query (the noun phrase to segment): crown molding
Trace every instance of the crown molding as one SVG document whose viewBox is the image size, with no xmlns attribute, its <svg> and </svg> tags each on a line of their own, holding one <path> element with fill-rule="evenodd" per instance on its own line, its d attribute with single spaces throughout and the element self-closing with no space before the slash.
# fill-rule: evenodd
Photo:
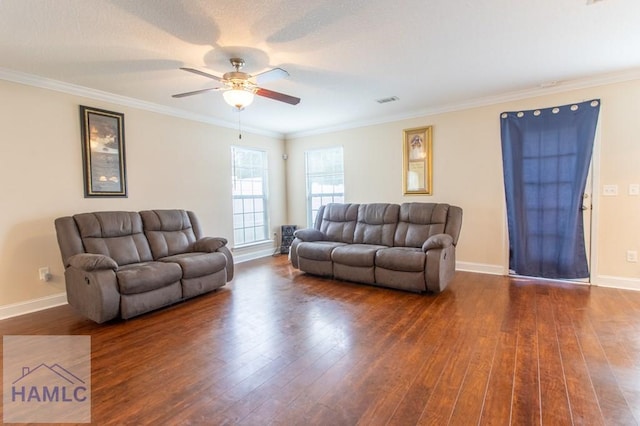
<svg viewBox="0 0 640 426">
<path fill-rule="evenodd" d="M 581 89 L 631 81 L 640 79 L 640 67 L 627 70 L 554 83 L 550 85 L 542 85 L 537 87 L 467 100 L 461 102 L 408 112 L 401 114 L 375 119 L 358 121 L 306 131 L 289 133 L 284 134 L 286 140 L 329 133 L 357 128 L 383 124 L 445 113 L 453 112 L 531 98 L 566 92 Z"/>
<path fill-rule="evenodd" d="M 481 107 L 559 93 L 640 79 L 640 67 L 622 71 L 563 81 L 548 86 L 542 85 L 538 87 L 472 99 L 456 103 L 412 111 L 400 114 L 387 116 L 380 118 L 356 121 L 306 131 L 287 133 L 281 133 L 250 127 L 243 127 L 243 131 L 266 136 L 288 140 L 303 137 L 311 136 L 411 119 Z M 236 130 L 237 124 L 184 110 L 85 87 L 12 70 L 0 67 L 0 79 L 26 85 L 83 97 L 184 119 Z"/>
<path fill-rule="evenodd" d="M 237 123 L 233 123 L 203 115 L 189 112 L 181 109 L 169 107 L 154 103 L 85 87 L 73 84 L 7 69 L 5 68 L 0 68 L 0 80 L 4 80 L 12 82 L 87 98 L 156 113 L 232 129 L 237 129 Z M 282 139 L 285 136 L 281 133 L 243 126 L 243 132 L 258 134 Z"/>
</svg>

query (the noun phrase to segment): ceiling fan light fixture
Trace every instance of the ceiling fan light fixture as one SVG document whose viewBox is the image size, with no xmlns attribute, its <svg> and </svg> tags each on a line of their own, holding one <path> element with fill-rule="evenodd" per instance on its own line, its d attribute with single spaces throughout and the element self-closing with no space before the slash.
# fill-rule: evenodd
<svg viewBox="0 0 640 426">
<path fill-rule="evenodd" d="M 175 99 L 199 94 L 215 90 L 222 91 L 225 102 L 237 110 L 241 110 L 252 103 L 255 95 L 271 99 L 293 105 L 300 103 L 300 98 L 269 90 L 258 86 L 257 84 L 290 76 L 287 72 L 280 68 L 274 68 L 252 76 L 239 70 L 244 66 L 244 61 L 240 58 L 231 58 L 230 61 L 236 71 L 226 72 L 222 77 L 192 68 L 182 67 L 179 69 L 195 74 L 215 80 L 222 85 L 218 87 L 214 87 L 172 95 Z"/>
<path fill-rule="evenodd" d="M 246 107 L 252 103 L 254 99 L 254 93 L 241 89 L 232 89 L 223 92 L 223 96 L 226 103 L 235 108 L 240 110 Z"/>
</svg>

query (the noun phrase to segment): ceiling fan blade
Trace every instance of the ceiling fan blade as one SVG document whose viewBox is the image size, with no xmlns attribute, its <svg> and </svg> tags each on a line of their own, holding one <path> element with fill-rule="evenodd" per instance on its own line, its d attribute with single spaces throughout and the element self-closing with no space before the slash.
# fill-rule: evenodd
<svg viewBox="0 0 640 426">
<path fill-rule="evenodd" d="M 274 81 L 283 78 L 289 77 L 289 73 L 285 70 L 281 68 L 276 68 L 269 70 L 252 76 L 252 79 L 256 81 L 257 84 L 263 84 L 266 82 Z"/>
<path fill-rule="evenodd" d="M 180 98 L 195 95 L 202 93 L 204 93 L 210 91 L 214 91 L 222 89 L 218 87 L 215 88 L 210 88 L 204 89 L 188 92 L 172 95 L 173 98 Z"/>
<path fill-rule="evenodd" d="M 295 97 L 277 92 L 269 90 L 262 88 L 257 88 L 255 92 L 257 95 L 268 98 L 287 103 L 292 105 L 296 105 L 300 102 L 300 98 Z"/>
<path fill-rule="evenodd" d="M 182 67 L 179 69 L 189 72 L 202 76 L 213 79 L 217 81 L 223 81 L 222 77 L 220 77 L 198 70 L 193 68 L 183 67 Z"/>
</svg>

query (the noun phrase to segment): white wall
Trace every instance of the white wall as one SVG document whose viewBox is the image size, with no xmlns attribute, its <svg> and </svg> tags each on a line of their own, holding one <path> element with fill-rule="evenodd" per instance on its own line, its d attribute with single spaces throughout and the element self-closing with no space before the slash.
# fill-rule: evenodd
<svg viewBox="0 0 640 426">
<path fill-rule="evenodd" d="M 0 218 L 0 317 L 4 308 L 58 295 L 64 292 L 63 270 L 53 224 L 54 218 L 80 212 L 104 210 L 123 210 L 134 211 L 157 208 L 181 208 L 196 211 L 208 236 L 225 236 L 233 246 L 230 145 L 239 145 L 267 150 L 270 169 L 269 184 L 272 232 L 286 220 L 285 176 L 283 162 L 284 142 L 278 137 L 271 137 L 244 132 L 240 142 L 236 130 L 137 109 L 16 83 L 0 80 L 0 127 L 2 134 L 0 145 L 0 167 L 2 214 Z M 80 104 L 125 113 L 125 142 L 128 184 L 128 198 L 84 198 L 79 110 Z M 39 281 L 37 269 L 49 265 L 54 279 L 47 283 Z M 272 251 L 272 244 L 261 249 Z"/>
<path fill-rule="evenodd" d="M 64 285 L 63 271 L 53 225 L 55 217 L 86 211 L 107 210 L 137 210 L 155 208 L 184 208 L 196 211 L 207 234 L 232 238 L 230 163 L 230 145 L 242 145 L 264 149 L 268 152 L 271 232 L 276 232 L 284 222 L 305 226 L 304 150 L 340 145 L 344 147 L 346 176 L 346 199 L 350 202 L 384 202 L 425 201 L 446 202 L 464 207 L 463 227 L 458 249 L 459 266 L 466 269 L 503 274 L 507 268 L 507 244 L 498 117 L 501 111 L 539 108 L 601 97 L 600 136 L 595 173 L 598 195 L 604 184 L 619 184 L 619 197 L 595 197 L 594 235 L 594 283 L 640 289 L 640 263 L 627 263 L 626 250 L 640 250 L 640 197 L 626 195 L 629 183 L 640 183 L 640 119 L 640 80 L 541 96 L 499 104 L 292 139 L 285 143 L 279 138 L 245 132 L 239 141 L 235 130 L 51 90 L 0 80 L 0 168 L 2 212 L 0 219 L 0 317 L 32 307 L 47 306 L 50 298 L 63 301 Z M 84 199 L 78 104 L 124 112 L 129 198 L 120 199 Z M 434 194 L 430 196 L 402 196 L 402 129 L 434 125 Z M 49 266 L 54 279 L 46 284 L 38 280 L 38 267 Z M 274 249 L 272 245 L 236 251 L 237 258 Z M 281 160 L 286 147 L 288 161 Z"/>
<path fill-rule="evenodd" d="M 499 114 L 504 111 L 515 111 L 567 104 L 595 98 L 602 99 L 599 143 L 595 166 L 595 202 L 593 283 L 640 289 L 640 263 L 626 263 L 626 250 L 640 250 L 640 197 L 626 195 L 629 183 L 640 183 L 640 119 L 640 80 L 527 98 L 520 100 L 323 134 L 290 138 L 286 143 L 289 222 L 306 226 L 304 172 L 304 151 L 321 147 L 343 145 L 345 165 L 345 197 L 347 202 L 400 202 L 411 201 L 444 202 L 461 206 L 465 211 L 457 255 L 460 268 L 490 273 L 506 273 L 508 266 L 508 249 L 500 141 Z M 402 196 L 402 129 L 433 125 L 434 189 L 432 196 Z M 601 197 L 602 184 L 619 184 L 620 195 L 616 197 Z"/>
</svg>

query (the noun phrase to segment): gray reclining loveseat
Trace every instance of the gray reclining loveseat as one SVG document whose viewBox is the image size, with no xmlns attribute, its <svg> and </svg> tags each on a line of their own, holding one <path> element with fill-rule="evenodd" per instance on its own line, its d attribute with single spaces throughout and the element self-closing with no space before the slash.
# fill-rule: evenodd
<svg viewBox="0 0 640 426">
<path fill-rule="evenodd" d="M 314 228 L 302 229 L 295 232 L 295 237 L 290 250 L 290 259 L 293 266 L 308 273 L 340 279 L 417 292 L 440 292 L 447 286 L 455 271 L 455 250 L 462 224 L 462 208 L 446 204 L 426 203 L 382 204 L 342 204 L 332 203 L 321 207 L 317 215 Z"/>
<path fill-rule="evenodd" d="M 150 210 L 139 212 L 124 212 L 120 211 L 85 213 L 55 219 L 55 228 L 65 270 L 65 277 L 68 303 L 76 310 L 87 318 L 100 323 L 119 317 L 125 319 L 217 289 L 233 278 L 234 267 L 231 251 L 226 247 L 227 239 L 221 238 L 203 237 L 199 222 L 193 212 L 181 210 Z"/>
</svg>

